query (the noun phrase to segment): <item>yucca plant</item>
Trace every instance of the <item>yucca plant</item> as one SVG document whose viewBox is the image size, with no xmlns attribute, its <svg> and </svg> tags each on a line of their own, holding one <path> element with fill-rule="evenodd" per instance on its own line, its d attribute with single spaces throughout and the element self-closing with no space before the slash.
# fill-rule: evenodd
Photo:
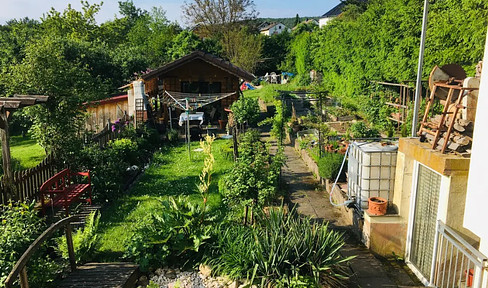
<svg viewBox="0 0 488 288">
<path fill-rule="evenodd" d="M 327 224 L 316 223 L 307 218 L 300 217 L 295 211 L 286 214 L 282 209 L 270 210 L 269 216 L 263 214 L 258 216 L 255 227 L 223 226 L 217 232 L 217 244 L 207 262 L 217 274 L 225 274 L 234 279 L 248 278 L 254 273 L 259 283 L 264 284 L 270 283 L 280 287 L 319 287 L 322 283 L 334 287 L 346 286 L 347 274 L 344 264 L 352 257 L 345 258 L 340 255 L 339 250 L 344 244 L 343 235 L 329 229 Z"/>
</svg>

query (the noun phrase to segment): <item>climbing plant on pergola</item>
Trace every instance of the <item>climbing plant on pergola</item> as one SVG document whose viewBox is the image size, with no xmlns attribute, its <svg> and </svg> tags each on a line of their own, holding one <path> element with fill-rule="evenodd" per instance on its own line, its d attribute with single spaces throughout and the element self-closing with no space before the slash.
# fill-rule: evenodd
<svg viewBox="0 0 488 288">
<path fill-rule="evenodd" d="M 2 145 L 2 162 L 4 174 L 2 180 L 4 186 L 9 194 L 10 198 L 16 197 L 19 195 L 12 195 L 14 191 L 13 180 L 13 174 L 11 166 L 11 160 L 9 136 L 9 124 L 8 122 L 11 117 L 13 112 L 21 108 L 47 102 L 49 96 L 33 95 L 16 95 L 12 97 L 0 97 L 0 138 Z"/>
</svg>

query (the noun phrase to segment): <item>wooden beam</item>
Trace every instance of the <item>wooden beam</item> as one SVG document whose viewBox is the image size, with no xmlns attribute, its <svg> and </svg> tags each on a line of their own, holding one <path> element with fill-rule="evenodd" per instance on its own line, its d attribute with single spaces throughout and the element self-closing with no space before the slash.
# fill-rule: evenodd
<svg viewBox="0 0 488 288">
<path fill-rule="evenodd" d="M 17 98 L 34 98 L 36 99 L 36 103 L 44 103 L 48 101 L 49 96 L 41 95 L 19 95 L 15 94 L 14 97 Z"/>
<path fill-rule="evenodd" d="M 23 106 L 28 106 L 36 104 L 37 99 L 35 98 L 26 98 L 8 97 L 1 97 L 0 100 L 0 102 L 20 102 L 22 107 Z"/>
<path fill-rule="evenodd" d="M 18 109 L 20 107 L 21 103 L 21 101 L 0 101 L 0 107 L 2 107 L 6 109 Z"/>
<path fill-rule="evenodd" d="M 7 193 L 12 193 L 11 188 L 12 188 L 13 174 L 11 168 L 11 158 L 10 149 L 9 136 L 8 117 L 7 112 L 4 107 L 0 107 L 0 137 L 2 148 L 2 162 L 4 174 L 3 178 L 5 186 L 7 190 Z"/>
</svg>

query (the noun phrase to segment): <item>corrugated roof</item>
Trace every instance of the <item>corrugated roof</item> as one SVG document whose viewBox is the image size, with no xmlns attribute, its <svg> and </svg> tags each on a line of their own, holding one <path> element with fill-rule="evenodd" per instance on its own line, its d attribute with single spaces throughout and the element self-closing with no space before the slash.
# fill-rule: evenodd
<svg viewBox="0 0 488 288">
<path fill-rule="evenodd" d="M 142 79 L 145 80 L 151 79 L 155 77 L 160 74 L 166 73 L 196 59 L 200 59 L 225 71 L 231 74 L 243 79 L 247 81 L 252 81 L 255 77 L 254 75 L 248 72 L 241 68 L 234 65 L 229 62 L 222 59 L 212 54 L 201 51 L 195 51 L 188 55 L 169 63 L 146 74 L 142 75 Z"/>
</svg>

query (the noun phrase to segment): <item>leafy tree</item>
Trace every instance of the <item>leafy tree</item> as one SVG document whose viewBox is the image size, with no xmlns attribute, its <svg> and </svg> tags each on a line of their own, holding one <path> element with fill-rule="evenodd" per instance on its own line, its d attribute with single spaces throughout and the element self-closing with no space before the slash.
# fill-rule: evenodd
<svg viewBox="0 0 488 288">
<path fill-rule="evenodd" d="M 254 72 L 260 59 L 263 46 L 263 39 L 261 35 L 254 35 L 250 33 L 247 27 L 241 27 L 228 30 L 223 36 L 221 42 L 223 49 L 223 53 L 233 64 L 250 72 Z"/>
<path fill-rule="evenodd" d="M 282 33 L 273 35 L 268 37 L 264 37 L 263 41 L 263 45 L 262 54 L 263 61 L 258 63 L 256 70 L 256 75 L 263 75 L 267 72 L 280 70 L 281 63 L 285 61 L 290 48 L 290 44 L 292 40 L 292 36 L 287 30 Z"/>
<path fill-rule="evenodd" d="M 300 18 L 298 13 L 297 12 L 295 19 L 294 27 L 297 26 L 300 22 Z"/>
<path fill-rule="evenodd" d="M 25 112 L 33 122 L 31 130 L 39 143 L 48 151 L 55 151 L 61 149 L 71 139 L 77 135 L 82 119 L 82 113 L 80 109 L 80 104 L 87 100 L 100 98 L 100 94 L 107 95 L 107 86 L 102 83 L 101 79 L 92 75 L 87 65 L 83 62 L 85 54 L 78 54 L 84 46 L 77 41 L 47 36 L 29 44 L 26 48 L 26 55 L 22 62 L 11 67 L 8 74 L 3 80 L 10 84 L 7 91 L 10 94 L 18 93 L 35 94 L 42 94 L 50 96 L 49 103 L 25 108 Z"/>
</svg>

